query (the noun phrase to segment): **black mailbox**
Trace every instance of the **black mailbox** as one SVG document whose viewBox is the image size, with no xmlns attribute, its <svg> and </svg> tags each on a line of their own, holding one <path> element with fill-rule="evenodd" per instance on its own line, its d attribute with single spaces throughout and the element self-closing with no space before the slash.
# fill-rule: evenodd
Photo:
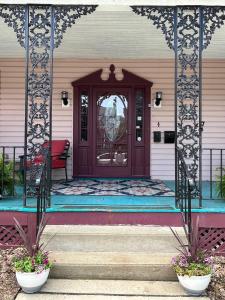
<svg viewBox="0 0 225 300">
<path fill-rule="evenodd" d="M 154 131 L 153 134 L 153 138 L 155 143 L 160 143 L 161 141 L 161 131 Z"/>
<path fill-rule="evenodd" d="M 165 131 L 164 134 L 164 143 L 169 144 L 175 143 L 175 131 Z"/>
</svg>

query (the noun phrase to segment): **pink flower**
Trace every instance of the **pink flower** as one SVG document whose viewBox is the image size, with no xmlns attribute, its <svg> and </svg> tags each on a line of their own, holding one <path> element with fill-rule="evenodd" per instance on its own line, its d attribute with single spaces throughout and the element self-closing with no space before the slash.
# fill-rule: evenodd
<svg viewBox="0 0 225 300">
<path fill-rule="evenodd" d="M 179 266 L 182 267 L 188 267 L 188 263 L 186 259 L 181 259 L 179 262 Z"/>
<path fill-rule="evenodd" d="M 209 264 L 207 265 L 211 265 L 213 262 L 213 261 L 212 257 L 207 257 L 205 258 L 204 259 L 204 263 Z"/>
<path fill-rule="evenodd" d="M 171 261 L 172 265 L 176 265 L 177 263 L 177 257 L 173 257 Z"/>
</svg>

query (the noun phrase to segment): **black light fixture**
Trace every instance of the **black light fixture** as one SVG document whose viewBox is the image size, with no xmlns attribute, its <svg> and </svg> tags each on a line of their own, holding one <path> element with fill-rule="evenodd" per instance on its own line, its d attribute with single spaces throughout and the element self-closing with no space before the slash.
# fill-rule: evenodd
<svg viewBox="0 0 225 300">
<path fill-rule="evenodd" d="M 66 91 L 62 91 L 61 94 L 61 98 L 63 106 L 68 106 L 69 105 L 68 92 Z"/>
<path fill-rule="evenodd" d="M 155 103 L 155 107 L 160 107 L 161 106 L 162 96 L 162 92 L 161 91 L 157 91 L 156 94 L 155 101 L 154 105 Z"/>
<path fill-rule="evenodd" d="M 201 121 L 200 126 L 200 130 L 203 131 L 204 130 L 205 122 L 206 121 Z"/>
</svg>

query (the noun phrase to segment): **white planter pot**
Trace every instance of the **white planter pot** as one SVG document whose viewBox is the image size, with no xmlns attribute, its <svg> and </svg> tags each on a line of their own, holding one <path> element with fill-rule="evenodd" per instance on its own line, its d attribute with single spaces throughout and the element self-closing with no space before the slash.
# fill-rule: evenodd
<svg viewBox="0 0 225 300">
<path fill-rule="evenodd" d="M 207 288 L 210 282 L 211 278 L 211 274 L 203 276 L 192 276 L 190 277 L 186 275 L 187 276 L 181 276 L 177 275 L 178 278 L 181 285 L 189 294 L 197 296 L 201 295 Z"/>
<path fill-rule="evenodd" d="M 38 273 L 31 272 L 33 273 L 17 272 L 16 271 L 16 275 L 17 281 L 19 285 L 25 293 L 34 293 L 40 290 L 43 285 L 44 285 L 48 278 L 50 269 L 47 269 L 38 274 Z"/>
</svg>

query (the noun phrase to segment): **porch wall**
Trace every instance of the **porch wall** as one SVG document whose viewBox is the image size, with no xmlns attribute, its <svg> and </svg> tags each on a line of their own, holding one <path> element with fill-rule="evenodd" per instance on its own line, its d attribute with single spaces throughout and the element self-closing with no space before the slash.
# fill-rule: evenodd
<svg viewBox="0 0 225 300">
<path fill-rule="evenodd" d="M 113 62 L 117 68 L 123 68 L 136 74 L 153 82 L 152 93 L 153 99 L 156 91 L 163 91 L 163 97 L 162 108 L 158 109 L 152 108 L 151 113 L 151 133 L 155 130 L 165 131 L 166 130 L 174 130 L 174 62 L 171 60 L 114 60 L 86 60 L 56 59 L 54 65 L 53 117 L 53 138 L 58 139 L 68 138 L 71 142 L 72 147 L 73 131 L 73 110 L 72 105 L 68 108 L 61 108 L 60 94 L 62 90 L 68 90 L 70 99 L 73 97 L 72 91 L 71 82 L 96 70 L 102 68 L 106 68 Z M 0 145 L 23 145 L 24 131 L 24 61 L 21 59 L 0 59 Z M 212 147 L 225 148 L 225 83 L 225 60 L 208 60 L 203 62 L 203 119 L 205 123 L 203 135 L 203 147 Z M 172 180 L 174 179 L 174 145 L 161 143 L 155 145 L 151 137 L 151 174 L 153 178 L 158 178 Z M 205 154 L 203 157 L 203 178 L 208 177 L 208 173 L 209 165 L 208 161 L 209 157 Z M 70 177 L 72 173 L 72 158 L 71 156 L 68 166 Z M 54 173 L 57 178 L 62 178 L 61 170 L 58 170 Z"/>
</svg>

